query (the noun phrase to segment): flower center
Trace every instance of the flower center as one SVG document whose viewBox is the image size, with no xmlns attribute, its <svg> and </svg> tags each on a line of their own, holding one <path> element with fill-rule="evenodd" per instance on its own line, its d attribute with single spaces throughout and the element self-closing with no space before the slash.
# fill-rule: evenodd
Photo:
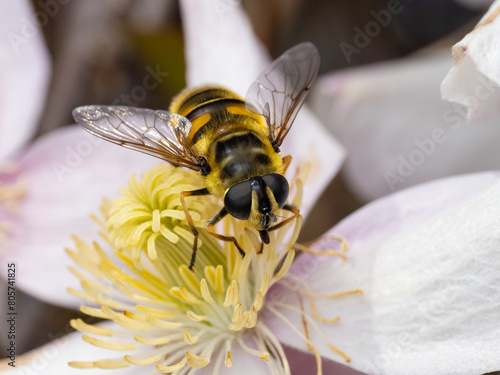
<svg viewBox="0 0 500 375">
<path fill-rule="evenodd" d="M 300 229 L 301 216 L 294 222 L 270 233 L 270 243 L 262 247 L 258 233 L 245 222 L 228 217 L 217 229 L 225 235 L 234 235 L 246 255 L 242 257 L 232 242 L 218 242 L 203 229 L 219 208 L 212 197 L 190 197 L 185 201 L 199 233 L 197 258 L 193 273 L 187 266 L 190 262 L 194 238 L 185 217 L 180 200 L 180 192 L 201 189 L 204 181 L 197 173 L 174 167 L 158 166 L 145 174 L 140 182 L 133 175 L 126 189 L 120 190 L 123 196 L 111 202 L 106 201 L 102 209 L 104 220 L 95 219 L 105 228 L 104 237 L 113 252 L 107 252 L 97 243 L 90 245 L 75 237 L 76 250 L 66 250 L 76 264 L 86 272 L 70 267 L 73 274 L 80 279 L 83 291 L 69 288 L 69 292 L 101 307 L 82 306 L 81 311 L 87 315 L 112 321 L 115 325 L 93 326 L 79 319 L 71 320 L 72 327 L 84 333 L 82 339 L 93 346 L 131 353 L 114 359 L 69 362 L 71 366 L 79 368 L 120 368 L 132 365 L 151 366 L 163 373 L 185 374 L 213 363 L 213 374 L 222 366 L 231 367 L 233 362 L 232 348 L 236 345 L 255 357 L 268 363 L 271 371 L 290 373 L 283 348 L 272 332 L 258 317 L 264 307 L 288 324 L 288 319 L 277 310 L 281 307 L 290 308 L 303 315 L 303 309 L 271 303 L 265 306 L 265 298 L 270 287 L 277 282 L 289 283 L 283 279 L 289 270 L 295 256 L 294 245 Z M 310 341 L 305 323 L 304 334 L 292 327 L 308 344 L 318 357 L 317 351 Z M 305 284 L 299 284 L 312 301 L 315 296 Z M 301 183 L 297 183 L 296 198 L 301 196 Z M 308 251 L 305 246 L 299 250 Z M 315 311 L 316 318 L 322 318 Z M 314 325 L 313 319 L 306 317 Z"/>
</svg>

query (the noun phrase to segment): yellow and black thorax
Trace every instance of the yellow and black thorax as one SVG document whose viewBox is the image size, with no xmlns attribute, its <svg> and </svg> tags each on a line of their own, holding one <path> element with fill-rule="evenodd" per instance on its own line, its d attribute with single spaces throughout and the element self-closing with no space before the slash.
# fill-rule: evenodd
<svg viewBox="0 0 500 375">
<path fill-rule="evenodd" d="M 206 177 L 207 187 L 212 194 L 218 197 L 223 197 L 226 190 L 238 183 L 257 176 L 261 176 L 271 173 L 283 174 L 283 165 L 281 157 L 275 152 L 268 138 L 268 126 L 262 116 L 247 109 L 244 99 L 227 88 L 213 85 L 186 89 L 175 98 L 170 107 L 170 111 L 182 115 L 191 121 L 192 127 L 188 137 L 198 154 L 205 157 L 212 171 Z"/>
</svg>

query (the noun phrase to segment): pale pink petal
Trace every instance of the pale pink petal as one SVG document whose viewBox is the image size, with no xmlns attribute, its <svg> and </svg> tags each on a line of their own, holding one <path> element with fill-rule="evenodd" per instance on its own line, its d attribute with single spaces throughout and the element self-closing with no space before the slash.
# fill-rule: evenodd
<svg viewBox="0 0 500 375">
<path fill-rule="evenodd" d="M 4 159 L 28 141 L 35 132 L 38 119 L 42 111 L 49 80 L 50 68 L 50 62 L 40 25 L 36 21 L 34 12 L 28 0 L 9 1 L 1 0 L 0 29 L 0 78 L 0 160 Z"/>
<path fill-rule="evenodd" d="M 500 17 L 500 1 L 496 0 L 474 29 L 452 48 L 454 60 L 453 65 L 448 74 L 442 82 L 441 89 L 443 99 L 463 105 L 468 110 L 468 118 L 475 119 L 495 117 L 500 113 L 500 92 L 498 88 L 500 84 L 500 73 L 498 67 L 500 60 Z"/>
<path fill-rule="evenodd" d="M 0 373 L 5 374 L 28 374 L 35 370 L 37 375 L 70 374 L 100 375 L 105 374 L 149 374 L 152 370 L 155 374 L 155 364 L 147 366 L 137 366 L 131 365 L 125 368 L 113 370 L 93 369 L 75 369 L 66 364 L 71 361 L 94 361 L 104 359 L 122 359 L 127 353 L 133 357 L 138 357 L 140 351 L 130 353 L 103 349 L 92 346 L 81 339 L 82 333 L 74 332 L 61 337 L 56 335 L 53 341 L 26 354 L 22 357 L 18 356 L 15 370 L 8 371 L 9 366 L 0 367 Z M 217 374 L 238 374 L 247 375 L 271 373 L 266 362 L 261 361 L 256 357 L 245 352 L 238 344 L 234 344 L 232 349 L 233 361 L 233 366 L 229 368 L 224 367 L 224 358 L 225 352 L 218 352 L 213 354 L 209 365 L 195 372 L 200 375 L 212 374 L 218 357 L 222 358 Z M 116 329 L 117 325 L 111 322 L 107 321 L 97 325 L 101 326 Z"/>
<path fill-rule="evenodd" d="M 354 295 L 332 300 L 316 298 L 317 307 L 323 316 L 330 318 L 340 316 L 339 323 L 317 323 L 331 343 L 352 357 L 351 367 L 364 372 L 379 374 L 466 374 L 491 372 L 500 368 L 500 360 L 497 354 L 500 337 L 497 314 L 500 308 L 500 258 L 498 254 L 500 231 L 497 218 L 500 213 L 500 195 L 499 174 L 493 172 L 445 179 L 410 189 L 372 203 L 350 216 L 334 228 L 333 232 L 344 235 L 350 243 L 350 256 L 347 262 L 330 260 L 326 257 L 301 256 L 291 270 L 306 280 L 315 292 L 333 293 L 362 288 L 364 296 Z M 305 347 L 284 324 L 274 318 L 267 321 L 281 341 L 298 348 Z M 322 355 L 343 363 L 342 358 L 329 349 L 310 326 L 311 336 Z M 297 304 L 297 296 L 282 287 L 268 292 L 285 303 Z M 297 327 L 301 327 L 300 315 L 287 313 Z M 326 240 L 319 246 L 323 248 L 335 246 L 334 241 Z M 306 312 L 312 313 L 307 305 Z"/>
<path fill-rule="evenodd" d="M 6 364 L 0 370 L 1 374 L 14 375 L 26 374 L 49 375 L 61 374 L 76 375 L 101 375 L 105 374 L 114 375 L 131 375 L 138 374 L 138 370 L 142 371 L 146 374 L 152 370 L 154 370 L 154 366 L 143 367 L 141 368 L 131 365 L 125 368 L 111 370 L 109 369 L 104 370 L 99 368 L 91 369 L 81 369 L 70 367 L 67 362 L 74 361 L 94 361 L 104 359 L 122 359 L 126 353 L 116 351 L 112 351 L 95 347 L 85 342 L 81 338 L 82 334 L 79 332 L 74 332 L 67 335 L 59 337 L 56 335 L 54 340 L 49 343 L 21 356 L 17 356 L 14 369 Z M 113 328 L 114 326 L 108 322 L 100 325 Z"/>
<path fill-rule="evenodd" d="M 71 126 L 48 134 L 38 140 L 19 160 L 20 175 L 26 178 L 28 190 L 22 201 L 18 215 L 14 215 L 9 219 L 12 223 L 11 233 L 6 245 L 8 251 L 2 250 L 1 257 L 2 268 L 9 262 L 15 262 L 19 270 L 17 286 L 42 300 L 56 304 L 75 307 L 81 303 L 64 291 L 70 285 L 74 286 L 77 281 L 65 268 L 70 262 L 63 250 L 67 246 L 72 246 L 71 234 L 76 234 L 91 242 L 98 239 L 97 226 L 89 218 L 89 214 L 99 214 L 99 208 L 104 197 L 113 198 L 118 196 L 118 190 L 125 185 L 133 173 L 141 174 L 161 162 L 154 158 L 122 148 L 94 137 L 76 126 Z"/>
<path fill-rule="evenodd" d="M 256 38 L 249 20 L 240 6 L 240 2 L 219 0 L 212 1 L 192 0 L 180 0 L 185 41 L 185 50 L 187 69 L 187 86 L 194 86 L 209 83 L 215 83 L 229 87 L 240 95 L 244 97 L 251 84 L 269 63 L 270 59 L 262 43 Z"/>
<path fill-rule="evenodd" d="M 225 85 L 244 97 L 251 84 L 271 61 L 261 42 L 257 40 L 250 23 L 239 2 L 218 0 L 214 1 L 182 0 L 181 6 L 186 48 L 187 78 L 188 85 L 200 85 L 206 83 L 215 83 Z M 287 176 L 293 176 L 296 166 L 311 163 L 312 172 L 305 185 L 302 209 L 303 215 L 308 212 L 323 190 L 339 169 L 344 157 L 344 151 L 341 145 L 325 131 L 317 119 L 304 107 L 300 112 L 291 131 L 285 140 L 282 147 L 283 155 L 289 154 L 294 157 Z"/>
<path fill-rule="evenodd" d="M 313 93 L 312 103 L 315 113 L 328 126 L 332 133 L 347 148 L 347 159 L 344 165 L 345 178 L 351 190 L 364 201 L 369 201 L 407 187 L 443 177 L 498 168 L 500 129 L 497 119 L 479 120 L 472 123 L 467 123 L 465 110 L 461 106 L 440 100 L 439 84 L 449 68 L 452 56 L 442 54 L 413 57 L 371 66 L 343 71 L 326 76 L 319 80 Z"/>
</svg>

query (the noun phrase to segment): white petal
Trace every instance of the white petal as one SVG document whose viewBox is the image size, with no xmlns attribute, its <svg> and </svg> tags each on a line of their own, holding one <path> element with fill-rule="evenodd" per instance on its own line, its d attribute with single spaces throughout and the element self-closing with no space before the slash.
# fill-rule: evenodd
<svg viewBox="0 0 500 375">
<path fill-rule="evenodd" d="M 91 242 L 98 239 L 97 226 L 89 218 L 90 214 L 99 214 L 99 208 L 104 197 L 113 198 L 118 196 L 118 190 L 125 185 L 133 173 L 141 174 L 159 163 L 158 159 L 125 149 L 93 137 L 76 126 L 71 126 L 48 134 L 37 141 L 19 161 L 20 171 L 28 180 L 28 193 L 22 201 L 19 215 L 13 218 L 12 230 L 8 245 L 8 251 L 1 256 L 1 263 L 16 262 L 19 270 L 18 287 L 43 300 L 54 304 L 75 307 L 79 306 L 81 302 L 64 291 L 69 286 L 75 286 L 77 280 L 65 269 L 71 262 L 64 252 L 64 248 L 73 245 L 70 235 L 76 234 Z"/>
<path fill-rule="evenodd" d="M 403 188 L 446 176 L 495 169 L 499 166 L 496 160 L 500 159 L 500 149 L 497 145 L 500 133 L 497 119 L 479 120 L 468 124 L 465 111 L 461 106 L 440 100 L 439 85 L 449 66 L 452 57 L 445 55 L 434 55 L 408 58 L 393 62 L 339 72 L 322 78 L 313 93 L 313 108 L 323 122 L 328 125 L 334 135 L 347 149 L 347 158 L 344 168 L 346 181 L 351 189 L 364 201 L 372 200 Z"/>
<path fill-rule="evenodd" d="M 476 27 L 452 48 L 454 59 L 453 65 L 441 86 L 442 98 L 462 105 L 467 108 L 469 117 L 473 119 L 494 117 L 500 113 L 500 90 L 497 89 L 500 84 L 500 73 L 498 67 L 500 60 L 500 19 L 498 15 L 500 11 L 500 1 L 496 0 Z"/>
<path fill-rule="evenodd" d="M 328 184 L 338 172 L 345 158 L 345 150 L 325 129 L 308 108 L 304 106 L 299 113 L 294 124 L 282 146 L 282 155 L 290 154 L 293 158 L 286 177 L 294 175 L 295 169 L 299 166 L 303 166 L 307 163 L 311 167 L 310 172 L 307 178 L 304 182 L 304 187 L 303 198 L 301 206 L 301 214 L 306 216 Z"/>
<path fill-rule="evenodd" d="M 0 15 L 0 35 L 4 36 L 0 39 L 0 103 L 2 103 L 0 110 L 0 161 L 11 154 L 24 144 L 35 132 L 37 123 L 43 107 L 45 95 L 49 80 L 50 66 L 49 56 L 44 42 L 41 28 L 34 19 L 34 12 L 28 1 L 24 0 L 15 1 L 1 0 L 0 5 L 2 11 Z"/>
<path fill-rule="evenodd" d="M 69 374 L 87 374 L 92 375 L 113 374 L 149 374 L 154 368 L 156 364 L 138 367 L 131 365 L 125 368 L 113 370 L 91 369 L 75 369 L 66 364 L 71 361 L 92 361 L 104 359 L 120 359 L 127 354 L 134 356 L 133 352 L 129 353 L 117 351 L 113 351 L 95 347 L 83 341 L 81 332 L 72 332 L 30 352 L 22 356 L 17 356 L 16 363 L 16 369 L 10 369 L 5 363 L 4 367 L 0 366 L 0 373 L 14 375 L 28 374 L 32 371 L 38 375 Z M 218 357 L 223 357 L 217 374 L 270 374 L 267 362 L 259 360 L 256 356 L 248 354 L 237 344 L 233 344 L 232 352 L 233 360 L 233 366 L 229 368 L 224 367 L 224 359 L 225 353 L 214 353 L 209 365 L 195 372 L 200 375 L 212 374 Z M 114 323 L 106 321 L 97 325 L 112 328 L 118 327 Z M 252 346 L 251 341 L 245 344 Z"/>
<path fill-rule="evenodd" d="M 119 359 L 128 353 L 107 350 L 95 347 L 85 342 L 81 338 L 82 334 L 79 332 L 74 332 L 56 339 L 45 345 L 16 358 L 15 369 L 6 365 L 0 368 L 1 374 L 16 375 L 32 374 L 43 375 L 65 374 L 72 375 L 100 375 L 104 374 L 115 375 L 132 375 L 138 373 L 138 369 L 144 371 L 146 368 L 141 368 L 131 365 L 125 368 L 112 370 L 94 369 L 79 369 L 68 366 L 68 362 L 73 361 L 92 361 L 104 359 Z M 110 327 L 109 323 L 100 324 L 100 325 Z M 149 366 L 145 373 L 154 369 Z"/>
<path fill-rule="evenodd" d="M 365 296 L 354 295 L 332 300 L 316 299 L 318 310 L 327 317 L 341 316 L 339 323 L 319 324 L 329 341 L 352 357 L 352 367 L 364 372 L 380 374 L 479 374 L 498 370 L 500 366 L 497 350 L 500 343 L 497 314 L 500 308 L 500 258 L 498 254 L 500 231 L 497 218 L 500 213 L 500 187 L 498 173 L 485 173 L 442 180 L 410 189 L 372 203 L 341 222 L 332 232 L 343 234 L 350 242 L 351 254 L 347 262 L 333 262 L 323 258 L 300 257 L 292 271 L 299 273 L 316 292 L 333 293 L 355 289 L 363 289 Z M 276 329 L 277 337 L 293 346 L 298 342 L 281 324 L 273 320 L 267 323 Z M 320 343 L 318 347 L 323 355 L 341 362 L 341 358 Z M 282 290 L 281 301 L 295 303 L 293 294 Z M 300 317 L 292 316 L 297 326 L 301 328 Z M 316 334 L 312 334 L 313 340 L 320 342 Z M 326 241 L 323 246 L 332 246 L 331 241 Z"/>
<path fill-rule="evenodd" d="M 268 64 L 270 60 L 263 46 L 257 39 L 253 32 L 250 22 L 241 8 L 239 1 L 223 0 L 208 1 L 196 0 L 182 0 L 180 4 L 185 38 L 185 50 L 187 69 L 187 80 L 188 86 L 192 86 L 210 83 L 220 84 L 229 87 L 243 97 L 251 84 Z"/>
</svg>

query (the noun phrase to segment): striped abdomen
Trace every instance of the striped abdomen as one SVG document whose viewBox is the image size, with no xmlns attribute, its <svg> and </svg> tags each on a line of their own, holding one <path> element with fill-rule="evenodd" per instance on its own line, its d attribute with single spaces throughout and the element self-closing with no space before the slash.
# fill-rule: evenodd
<svg viewBox="0 0 500 375">
<path fill-rule="evenodd" d="M 226 189 L 240 182 L 256 176 L 260 176 L 270 173 L 282 173 L 282 160 L 269 143 L 267 125 L 262 116 L 258 115 L 247 110 L 244 100 L 236 94 L 225 88 L 217 86 L 206 86 L 200 88 L 190 89 L 180 94 L 171 105 L 170 111 L 178 113 L 189 119 L 193 125 L 192 129 L 189 135 L 199 153 L 206 157 L 212 171 L 207 177 L 207 185 L 212 194 L 222 197 Z"/>
</svg>

